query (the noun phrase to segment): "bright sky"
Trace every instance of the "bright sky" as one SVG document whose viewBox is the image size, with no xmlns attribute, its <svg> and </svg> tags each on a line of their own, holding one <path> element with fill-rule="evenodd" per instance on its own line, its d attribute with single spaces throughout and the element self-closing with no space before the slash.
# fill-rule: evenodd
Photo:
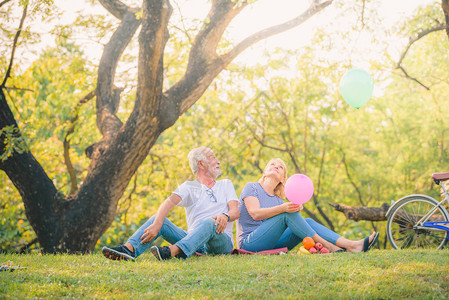
<svg viewBox="0 0 449 300">
<path fill-rule="evenodd" d="M 226 34 L 233 42 L 237 42 L 247 36 L 266 27 L 281 23 L 300 14 L 309 6 L 311 0 L 261 0 L 246 9 L 231 23 Z M 260 42 L 240 55 L 235 62 L 251 64 L 261 62 L 261 56 L 265 51 L 269 51 L 277 47 L 289 49 L 299 49 L 308 43 L 312 37 L 314 29 L 318 24 L 322 25 L 328 23 L 334 19 L 335 9 L 328 7 L 320 14 L 312 17 L 309 21 L 298 27 L 268 39 Z M 429 3 L 429 0 L 375 0 L 373 5 L 378 5 L 378 12 L 384 20 L 383 25 L 388 26 L 405 17 L 410 16 L 417 7 Z M 185 19 L 204 19 L 209 10 L 210 0 L 178 0 L 179 6 L 174 6 L 175 10 L 173 17 L 177 16 L 179 7 Z M 76 19 L 76 12 L 86 7 L 84 0 L 55 0 L 55 2 L 65 13 L 61 21 L 68 25 Z M 99 45 L 91 44 L 87 53 L 93 58 L 99 60 L 103 48 Z M 360 36 L 360 43 L 364 43 L 364 47 L 369 47 L 369 36 Z M 103 8 L 97 8 L 95 13 L 104 12 Z M 342 28 L 349 26 L 350 22 L 346 24 L 341 24 Z M 403 48 L 403 41 L 398 48 Z M 339 29 L 334 26 L 335 30 Z"/>
</svg>

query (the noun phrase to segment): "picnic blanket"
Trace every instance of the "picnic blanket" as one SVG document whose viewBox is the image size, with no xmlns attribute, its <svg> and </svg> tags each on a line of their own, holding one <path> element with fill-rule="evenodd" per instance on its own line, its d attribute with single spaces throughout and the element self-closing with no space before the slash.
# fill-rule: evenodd
<svg viewBox="0 0 449 300">
<path fill-rule="evenodd" d="M 282 248 L 276 249 L 262 251 L 258 252 L 253 252 L 242 249 L 235 249 L 228 254 L 235 255 L 245 254 L 254 255 L 280 255 L 287 254 L 288 252 L 288 248 L 286 247 Z M 202 256 L 206 255 L 204 253 L 196 252 L 195 251 L 194 255 L 198 256 Z"/>
<path fill-rule="evenodd" d="M 253 252 L 242 249 L 235 249 L 229 254 L 247 254 L 266 255 L 272 255 L 287 254 L 288 252 L 288 248 L 286 247 L 282 248 L 276 249 L 262 251 L 258 252 Z"/>
</svg>

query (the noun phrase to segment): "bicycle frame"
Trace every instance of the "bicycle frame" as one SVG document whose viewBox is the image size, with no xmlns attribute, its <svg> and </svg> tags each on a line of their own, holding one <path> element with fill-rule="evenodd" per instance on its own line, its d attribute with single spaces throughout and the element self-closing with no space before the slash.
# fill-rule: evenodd
<svg viewBox="0 0 449 300">
<path fill-rule="evenodd" d="M 445 201 L 449 204 L 449 196 L 448 192 L 445 187 L 443 183 L 442 185 L 443 191 L 444 191 L 443 195 L 444 197 L 442 201 L 441 201 L 432 209 L 417 222 L 413 227 L 417 229 L 424 228 L 428 229 L 433 228 L 436 230 L 449 230 L 443 226 L 441 226 L 435 225 L 437 226 L 433 227 L 435 222 L 426 222 L 431 215 L 441 206 L 442 206 Z M 446 223 L 448 222 L 443 222 Z M 449 235 L 448 238 L 449 240 Z"/>
</svg>

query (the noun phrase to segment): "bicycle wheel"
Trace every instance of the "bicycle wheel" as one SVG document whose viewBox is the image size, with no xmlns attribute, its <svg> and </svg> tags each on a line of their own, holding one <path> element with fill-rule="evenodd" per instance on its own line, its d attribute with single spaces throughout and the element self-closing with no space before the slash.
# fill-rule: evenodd
<svg viewBox="0 0 449 300">
<path fill-rule="evenodd" d="M 436 200 L 418 195 L 414 195 L 400 201 L 390 214 L 387 223 L 387 234 L 389 241 L 393 248 L 398 249 L 412 248 L 431 249 L 441 249 L 446 244 L 448 231 L 431 228 L 424 228 L 415 226 L 418 221 L 439 203 Z M 430 216 L 429 221 L 448 221 L 449 217 L 447 212 L 444 208 L 438 207 L 436 211 Z"/>
</svg>

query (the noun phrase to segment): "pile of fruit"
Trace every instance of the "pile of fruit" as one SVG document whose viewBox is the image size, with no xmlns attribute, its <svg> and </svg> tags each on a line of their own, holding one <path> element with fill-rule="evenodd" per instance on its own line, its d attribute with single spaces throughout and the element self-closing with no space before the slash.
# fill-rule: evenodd
<svg viewBox="0 0 449 300">
<path fill-rule="evenodd" d="M 298 256 L 302 255 L 317 254 L 327 254 L 331 252 L 320 243 L 315 243 L 315 242 L 311 237 L 307 237 L 303 239 L 303 246 L 300 247 L 298 252 L 297 254 Z"/>
</svg>

